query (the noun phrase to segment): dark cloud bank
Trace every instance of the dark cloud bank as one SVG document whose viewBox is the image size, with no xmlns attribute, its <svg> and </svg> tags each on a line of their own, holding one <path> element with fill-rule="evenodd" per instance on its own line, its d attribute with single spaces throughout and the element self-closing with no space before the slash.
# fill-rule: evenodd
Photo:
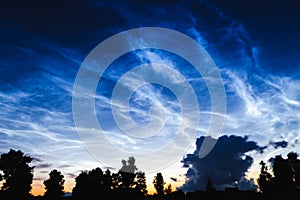
<svg viewBox="0 0 300 200">
<path fill-rule="evenodd" d="M 253 151 L 260 153 L 267 147 L 262 147 L 253 141 L 248 141 L 248 137 L 233 136 L 235 135 L 227 136 L 226 135 L 219 138 L 218 141 L 212 151 L 205 157 L 200 159 L 199 156 L 199 151 L 205 137 L 198 138 L 196 142 L 196 149 L 193 154 L 187 154 L 183 160 L 183 167 L 189 168 L 186 175 L 187 180 L 183 186 L 178 188 L 187 191 L 204 190 L 208 179 L 210 177 L 216 189 L 222 190 L 226 187 L 238 186 L 240 190 L 247 189 L 255 190 L 257 186 L 255 185 L 253 180 L 249 180 L 245 178 L 245 174 L 253 162 L 253 158 L 246 153 Z"/>
</svg>

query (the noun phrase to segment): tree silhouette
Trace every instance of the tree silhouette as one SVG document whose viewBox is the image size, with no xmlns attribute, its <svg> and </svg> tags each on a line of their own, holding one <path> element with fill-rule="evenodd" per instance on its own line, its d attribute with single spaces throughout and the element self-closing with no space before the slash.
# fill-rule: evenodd
<svg viewBox="0 0 300 200">
<path fill-rule="evenodd" d="M 123 160 L 122 161 L 122 166 L 118 173 L 119 173 L 118 179 L 116 180 L 120 181 L 119 188 L 124 190 L 128 190 L 129 188 L 133 188 L 134 184 L 135 176 L 136 176 L 135 172 L 137 169 L 137 167 L 135 165 L 135 158 L 133 157 L 129 157 L 127 161 Z"/>
<path fill-rule="evenodd" d="M 277 155 L 271 159 L 272 163 L 272 168 L 273 176 L 269 173 L 266 165 L 262 160 L 260 163 L 261 167 L 261 171 L 258 180 L 257 180 L 261 191 L 265 193 L 271 193 L 275 194 L 282 193 L 289 193 L 295 190 L 295 189 L 299 189 L 300 169 L 300 160 L 297 159 L 298 154 L 291 152 L 286 156 L 289 158 L 285 159 L 280 155 Z"/>
<path fill-rule="evenodd" d="M 31 186 L 33 178 L 33 171 L 34 167 L 30 167 L 29 164 L 33 159 L 29 156 L 25 156 L 23 152 L 19 150 L 17 151 L 10 149 L 11 150 L 7 153 L 2 154 L 0 160 L 0 169 L 3 173 L 1 176 L 1 180 L 4 180 L 4 182 L 1 189 L 5 191 L 7 191 L 8 195 L 12 197 L 13 200 L 16 195 L 18 199 L 25 199 L 30 197 L 29 193 L 31 189 Z"/>
<path fill-rule="evenodd" d="M 102 180 L 103 184 L 103 188 L 105 192 L 107 192 L 111 190 L 112 188 L 112 175 L 109 169 L 107 169 L 103 175 Z"/>
<path fill-rule="evenodd" d="M 166 195 L 170 195 L 172 192 L 172 185 L 170 184 L 169 183 L 165 189 L 164 188 L 164 192 Z"/>
<path fill-rule="evenodd" d="M 72 196 L 76 199 L 85 199 L 87 196 L 96 197 L 100 195 L 111 187 L 107 184 L 109 184 L 109 177 L 108 177 L 110 174 L 109 170 L 104 176 L 102 169 L 98 167 L 89 171 L 82 171 L 75 179 L 76 184 L 74 188 L 73 187 L 73 192 Z"/>
<path fill-rule="evenodd" d="M 75 179 L 76 184 L 74 185 L 72 197 L 76 200 L 86 199 L 87 196 L 98 197 L 105 193 L 105 194 L 118 195 L 122 195 L 124 198 L 124 195 L 131 195 L 128 193 L 132 193 L 132 196 L 139 195 L 143 195 L 147 194 L 145 173 L 140 171 L 136 173 L 137 168 L 135 165 L 135 160 L 132 156 L 127 161 L 122 159 L 122 166 L 120 170 L 116 173 L 112 173 L 107 169 L 104 174 L 100 167 L 87 171 L 82 171 Z"/>
<path fill-rule="evenodd" d="M 206 186 L 205 188 L 207 192 L 214 192 L 216 190 L 213 185 L 211 178 L 209 177 L 207 181 Z"/>
<path fill-rule="evenodd" d="M 277 155 L 274 159 L 272 169 L 273 167 L 274 181 L 274 186 L 280 190 L 284 191 L 288 191 L 292 189 L 293 187 L 293 174 L 292 169 L 288 161 L 289 160 L 283 159 L 281 155 Z"/>
<path fill-rule="evenodd" d="M 113 173 L 112 176 L 112 188 L 114 191 L 122 189 L 121 188 L 121 182 L 122 184 L 121 180 L 122 178 L 120 173 Z"/>
<path fill-rule="evenodd" d="M 287 158 L 288 156 L 288 161 L 291 167 L 293 174 L 294 183 L 295 189 L 300 189 L 300 160 L 298 158 L 298 154 L 294 152 L 290 152 L 289 154 L 288 152 Z"/>
<path fill-rule="evenodd" d="M 76 182 L 74 189 L 73 187 L 72 195 L 74 199 L 79 200 L 86 198 L 87 194 L 88 196 L 90 191 L 89 188 L 89 180 L 88 173 L 87 171 L 83 171 L 75 178 L 75 182 Z"/>
<path fill-rule="evenodd" d="M 144 195 L 148 194 L 147 193 L 146 177 L 144 172 L 139 171 L 139 172 L 136 173 L 136 177 L 135 186 L 136 191 L 143 194 Z"/>
<path fill-rule="evenodd" d="M 162 173 L 158 172 L 160 173 L 157 173 L 153 180 L 154 188 L 155 188 L 158 195 L 164 195 L 164 187 L 165 183 L 163 178 Z"/>
<path fill-rule="evenodd" d="M 49 173 L 50 178 L 44 181 L 44 183 L 46 191 L 44 196 L 48 199 L 51 200 L 57 200 L 62 198 L 64 194 L 64 181 L 65 183 L 64 177 L 61 173 L 55 169 Z"/>
<path fill-rule="evenodd" d="M 260 163 L 260 165 L 261 165 L 259 178 L 257 180 L 259 187 L 262 192 L 268 192 L 270 189 L 271 184 L 272 180 L 272 176 L 268 171 L 268 167 L 267 169 L 266 162 L 265 164 L 262 160 Z"/>
<path fill-rule="evenodd" d="M 224 192 L 216 191 L 210 178 L 208 178 L 206 186 L 206 191 L 199 191 L 184 193 L 180 190 L 173 192 L 170 184 L 165 188 L 165 182 L 161 173 L 157 173 L 153 180 L 157 195 L 151 196 L 147 196 L 147 189 L 145 172 L 137 171 L 134 157 L 129 157 L 128 160 L 122 160 L 122 168 L 116 173 L 111 173 L 108 169 L 104 172 L 98 167 L 89 171 L 82 171 L 75 179 L 76 184 L 73 189 L 72 200 L 99 199 L 103 195 L 107 195 L 112 199 L 151 199 L 155 200 L 166 199 L 195 199 L 220 197 L 224 194 L 233 199 L 240 199 L 244 197 L 247 199 L 271 199 L 277 198 L 292 199 L 293 195 L 299 195 L 300 163 L 297 152 L 290 152 L 285 159 L 278 155 L 271 159 L 273 176 L 269 171 L 265 162 L 261 161 L 260 175 L 257 180 L 262 194 L 250 191 L 244 193 L 237 191 L 233 192 L 229 190 Z M 33 177 L 33 168 L 28 165 L 33 160 L 30 156 L 25 156 L 23 152 L 10 149 L 8 153 L 2 154 L 0 160 L 0 180 L 2 183 L 0 194 L 0 199 L 15 199 L 26 200 L 32 198 L 29 194 Z M 57 200 L 62 199 L 64 192 L 64 177 L 59 170 L 54 169 L 49 174 L 49 178 L 44 181 L 46 191 L 44 197 L 46 200 Z M 251 198 L 242 195 L 252 195 Z M 40 199 L 43 197 L 37 197 L 34 199 Z"/>
<path fill-rule="evenodd" d="M 90 195 L 95 196 L 100 193 L 104 191 L 103 176 L 103 170 L 102 172 L 101 168 L 97 167 L 97 168 L 91 170 L 88 174 L 88 182 L 90 193 Z"/>
</svg>

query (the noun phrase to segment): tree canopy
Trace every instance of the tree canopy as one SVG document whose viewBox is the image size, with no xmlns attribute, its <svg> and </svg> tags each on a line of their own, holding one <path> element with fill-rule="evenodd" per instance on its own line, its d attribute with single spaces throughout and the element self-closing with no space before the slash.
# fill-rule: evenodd
<svg viewBox="0 0 300 200">
<path fill-rule="evenodd" d="M 17 151 L 10 149 L 10 151 L 1 155 L 0 162 L 0 171 L 2 171 L 0 180 L 5 181 L 0 189 L 6 191 L 8 195 L 12 198 L 16 196 L 19 198 L 23 198 L 25 199 L 29 197 L 29 193 L 31 189 L 31 186 L 33 178 L 33 171 L 34 167 L 29 166 L 30 162 L 34 159 L 29 156 L 25 156 L 23 152 L 19 150 Z"/>
<path fill-rule="evenodd" d="M 181 190 L 173 191 L 170 183 L 165 187 L 166 182 L 163 177 L 162 173 L 158 172 L 152 181 L 157 194 L 152 196 L 148 194 L 146 180 L 145 172 L 139 171 L 135 163 L 134 157 L 130 157 L 126 160 L 121 160 L 122 166 L 117 172 L 113 173 L 108 169 L 104 171 L 99 167 L 89 170 L 82 170 L 75 179 L 75 185 L 73 188 L 71 199 L 76 200 L 84 200 L 88 197 L 97 199 L 105 194 L 111 197 L 111 199 L 142 199 L 153 198 L 153 200 L 160 199 L 190 199 L 198 199 L 199 196 L 212 195 L 211 197 L 216 197 L 221 194 L 213 185 L 213 181 L 208 177 L 206 187 L 204 193 L 183 193 Z M 290 198 L 291 194 L 300 194 L 300 161 L 298 158 L 298 154 L 294 152 L 290 152 L 285 159 L 280 154 L 268 160 L 270 163 L 270 170 L 264 161 L 260 161 L 260 174 L 257 180 L 261 193 L 256 193 L 273 197 L 284 194 L 280 197 Z M 33 159 L 22 152 L 10 149 L 9 153 L 3 153 L 0 158 L 0 181 L 2 184 L 0 194 L 0 199 L 29 199 L 33 196 L 30 194 L 34 167 L 29 165 Z M 45 188 L 43 199 L 48 200 L 58 200 L 64 197 L 64 175 L 55 168 L 49 174 L 49 178 L 43 181 Z M 239 197 L 244 197 L 234 193 Z M 254 198 L 259 196 L 251 196 Z"/>
<path fill-rule="evenodd" d="M 48 198 L 46 199 L 53 200 L 58 200 L 62 198 L 64 194 L 64 181 L 65 183 L 64 177 L 61 173 L 61 172 L 54 169 L 49 174 L 49 176 L 50 178 L 44 181 L 44 183 L 46 191 L 44 196 Z"/>
<path fill-rule="evenodd" d="M 300 160 L 296 158 L 299 156 L 294 152 L 290 152 L 285 160 L 281 155 L 277 155 L 271 159 L 271 168 L 272 174 L 268 169 L 265 162 L 263 161 L 260 162 L 261 167 L 260 174 L 258 180 L 257 180 L 261 191 L 267 193 L 283 193 L 292 191 L 300 188 L 300 183 L 299 179 L 300 171 Z"/>
<path fill-rule="evenodd" d="M 154 178 L 153 183 L 155 188 L 158 195 L 163 195 L 164 193 L 164 189 L 165 181 L 164 181 L 162 173 L 159 172 L 159 174 L 158 172 Z"/>
</svg>

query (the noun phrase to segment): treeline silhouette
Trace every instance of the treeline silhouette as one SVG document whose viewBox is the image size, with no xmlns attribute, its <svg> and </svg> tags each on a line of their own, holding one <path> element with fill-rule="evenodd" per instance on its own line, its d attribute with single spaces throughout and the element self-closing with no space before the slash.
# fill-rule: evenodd
<svg viewBox="0 0 300 200">
<path fill-rule="evenodd" d="M 300 161 L 296 152 L 290 152 L 285 160 L 280 154 L 270 159 L 271 164 L 271 172 L 264 161 L 260 161 L 261 169 L 260 174 L 257 180 L 260 191 L 241 191 L 237 188 L 227 188 L 223 191 L 216 190 L 213 184 L 213 180 L 208 179 L 205 190 L 184 193 L 182 190 L 172 191 L 171 184 L 166 186 L 162 173 L 157 173 L 153 180 L 153 183 L 156 193 L 152 195 L 148 194 L 145 173 L 141 171 L 135 166 L 135 157 L 129 157 L 128 160 L 122 160 L 122 167 L 118 172 L 113 173 L 108 169 L 104 172 L 100 167 L 90 170 L 82 171 L 75 179 L 75 185 L 70 196 L 66 196 L 64 190 L 64 175 L 55 168 L 49 174 L 49 178 L 44 181 L 45 192 L 43 196 L 34 196 L 30 194 L 34 168 L 29 165 L 33 159 L 30 156 L 24 155 L 23 151 L 10 149 L 8 153 L 2 153 L 0 160 L 0 181 L 2 184 L 0 192 L 0 200 L 7 199 L 32 200 L 36 199 L 47 200 L 75 200 L 112 199 L 153 200 L 161 200 L 165 199 L 172 200 L 220 199 L 222 198 L 239 199 L 295 199 L 300 197 Z"/>
</svg>

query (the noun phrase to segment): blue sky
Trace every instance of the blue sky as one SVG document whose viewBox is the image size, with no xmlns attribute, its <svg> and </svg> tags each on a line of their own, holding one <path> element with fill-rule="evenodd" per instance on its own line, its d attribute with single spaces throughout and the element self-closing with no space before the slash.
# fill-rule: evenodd
<svg viewBox="0 0 300 200">
<path fill-rule="evenodd" d="M 43 188 L 42 182 L 55 167 L 65 175 L 67 189 L 73 188 L 73 179 L 83 170 L 98 167 L 118 170 L 121 166 L 121 159 L 127 159 L 126 155 L 142 156 L 136 162 L 138 169 L 148 171 L 147 176 L 150 187 L 154 173 L 161 171 L 169 184 L 185 188 L 195 188 L 190 183 L 195 178 L 199 184 L 201 177 L 192 176 L 187 170 L 196 167 L 205 171 L 209 166 L 183 158 L 187 154 L 191 155 L 199 150 L 195 140 L 202 141 L 201 136 L 207 136 L 211 117 L 220 114 L 212 112 L 210 92 L 203 77 L 187 61 L 176 55 L 162 50 L 149 49 L 134 51 L 120 57 L 107 68 L 97 86 L 95 94 L 95 114 L 107 140 L 99 143 L 97 155 L 93 154 L 78 134 L 73 118 L 72 101 L 73 89 L 77 74 L 84 60 L 95 47 L 106 39 L 116 34 L 129 29 L 143 27 L 161 27 L 178 31 L 194 39 L 205 49 L 217 67 L 223 82 L 226 95 L 226 112 L 223 116 L 225 121 L 222 133 L 224 137 L 222 141 L 234 142 L 239 145 L 251 144 L 249 149 L 237 148 L 233 145 L 228 145 L 228 152 L 240 152 L 242 165 L 249 161 L 235 179 L 244 184 L 251 177 L 256 179 L 260 160 L 267 160 L 278 153 L 284 156 L 291 151 L 299 152 L 300 112 L 300 76 L 299 49 L 300 39 L 299 4 L 291 0 L 282 2 L 258 1 L 245 2 L 234 0 L 224 2 L 220 0 L 204 1 L 133 1 L 115 1 L 111 3 L 93 0 L 85 1 L 19 1 L 15 0 L 1 5 L 0 24 L 0 149 L 1 153 L 8 152 L 10 148 L 19 149 L 35 158 L 34 181 L 33 185 L 36 190 Z M 192 104 L 181 105 L 176 96 L 169 88 L 156 84 L 147 84 L 137 88 L 129 98 L 129 113 L 134 122 L 141 127 L 140 132 L 135 133 L 149 137 L 156 128 L 164 125 L 164 129 L 152 139 L 135 138 L 124 134 L 114 119 L 112 111 L 114 107 L 122 114 L 127 110 L 116 100 L 111 102 L 116 84 L 131 89 L 140 84 L 134 76 L 136 65 L 159 63 L 152 66 L 151 77 L 148 71 L 143 78 L 156 77 L 167 83 L 183 85 L 183 78 L 195 92 L 200 111 L 193 114 L 185 120 L 180 119 L 182 109 L 191 108 Z M 185 133 L 196 131 L 194 138 L 189 140 L 189 149 L 178 148 L 177 157 L 171 152 L 162 152 L 161 159 L 151 160 L 151 154 L 172 143 L 180 127 L 181 122 L 187 127 Z M 125 153 L 123 154 L 106 151 L 109 145 Z M 158 122 L 148 129 L 142 126 L 150 124 L 151 111 L 155 112 L 151 122 Z M 172 68 L 175 72 L 159 67 L 164 64 Z M 161 125 L 161 114 L 168 119 Z M 220 166 L 227 161 L 219 160 L 215 165 Z M 199 126 L 195 127 L 195 117 L 199 118 Z M 155 110 L 149 110 L 154 105 L 162 106 Z M 130 76 L 122 76 L 129 71 L 134 73 Z M 227 183 L 219 185 L 231 185 L 233 178 Z M 216 149 L 225 147 L 220 142 Z M 163 159 L 166 165 L 159 166 Z M 226 137 L 232 135 L 240 138 Z M 154 117 L 157 110 L 158 118 Z"/>
</svg>

